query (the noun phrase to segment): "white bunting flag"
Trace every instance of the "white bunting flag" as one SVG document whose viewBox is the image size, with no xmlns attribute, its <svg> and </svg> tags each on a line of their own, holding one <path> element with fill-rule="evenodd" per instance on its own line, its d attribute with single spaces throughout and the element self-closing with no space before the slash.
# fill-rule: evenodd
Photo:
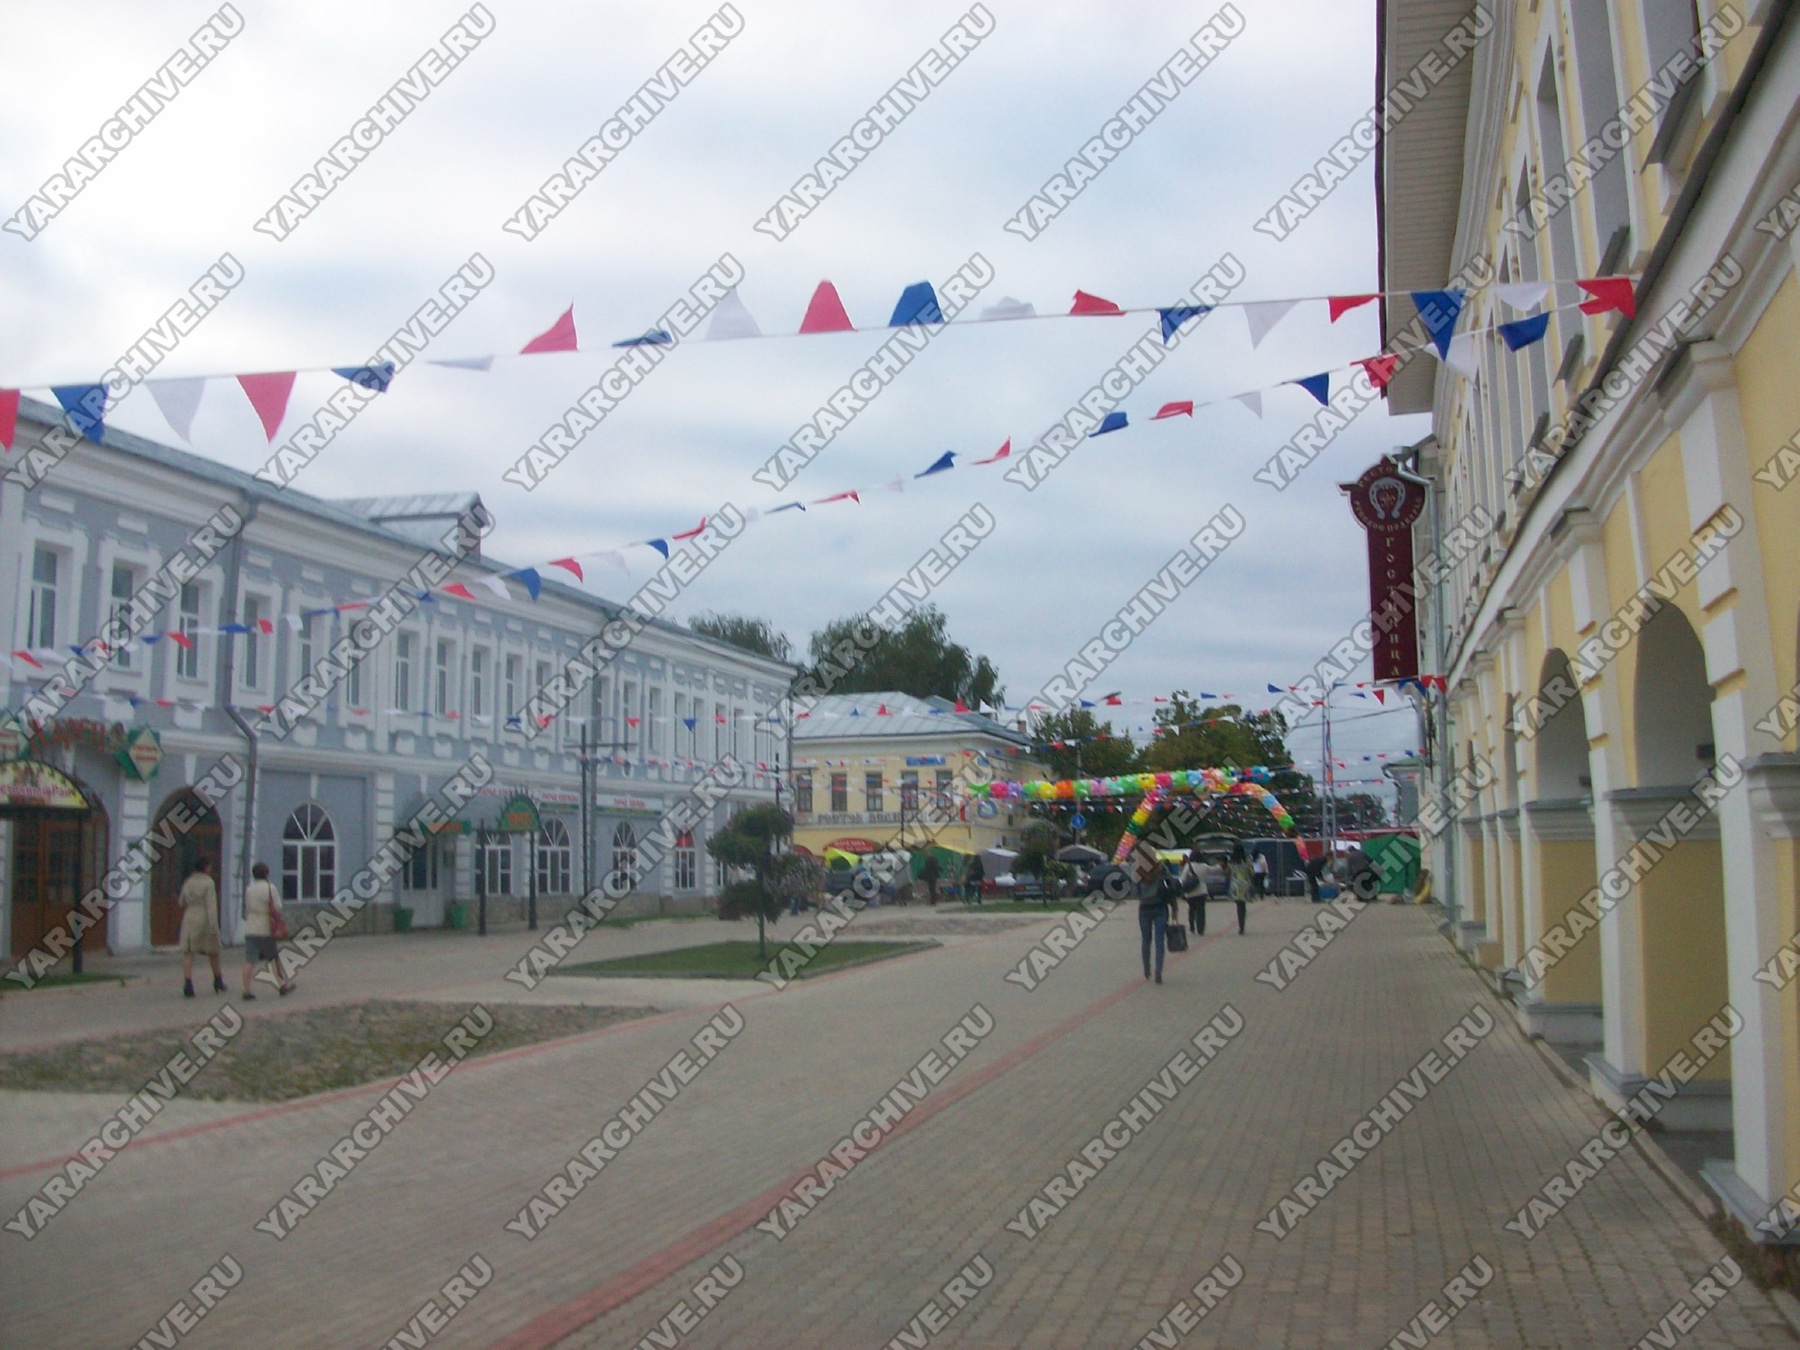
<svg viewBox="0 0 1800 1350">
<path fill-rule="evenodd" d="M 1244 309 L 1253 349 L 1257 347 L 1267 335 L 1299 302 L 1295 300 L 1248 303 Z"/>
<path fill-rule="evenodd" d="M 189 442 L 191 424 L 199 406 L 206 382 L 204 378 L 183 378 L 147 381 L 154 400 L 167 421 L 181 439 Z"/>
</svg>

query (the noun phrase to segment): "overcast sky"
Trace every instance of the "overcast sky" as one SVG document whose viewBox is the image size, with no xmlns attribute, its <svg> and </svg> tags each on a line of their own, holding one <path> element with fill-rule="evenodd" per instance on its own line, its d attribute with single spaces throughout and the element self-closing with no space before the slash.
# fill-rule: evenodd
<svg viewBox="0 0 1800 1350">
<path fill-rule="evenodd" d="M 514 351 L 573 302 L 585 352 L 501 362 L 486 374 L 416 365 L 294 484 L 321 497 L 479 490 L 500 521 L 488 554 L 523 564 L 684 529 L 722 502 L 765 506 L 778 499 L 749 477 L 883 341 L 872 333 L 681 346 L 534 492 L 500 475 L 619 354 L 606 345 L 652 323 L 724 251 L 743 263 L 742 298 L 766 332 L 793 332 L 819 279 L 833 279 L 857 324 L 882 324 L 907 283 L 944 280 L 978 250 L 997 272 L 978 305 L 1011 296 L 1060 314 L 1078 287 L 1128 305 L 1170 303 L 1227 252 L 1244 264 L 1243 300 L 1360 292 L 1377 286 L 1372 160 L 1281 243 L 1252 226 L 1369 106 L 1373 91 L 1374 6 L 1334 0 L 1235 0 L 1246 30 L 1033 241 L 1003 227 L 1219 6 L 986 1 L 995 30 L 783 241 L 754 224 L 969 7 L 736 0 L 744 31 L 532 242 L 502 224 L 717 8 L 707 4 L 489 4 L 495 31 L 282 242 L 253 226 L 468 7 L 239 3 L 244 30 L 31 241 L 0 232 L 0 387 L 75 382 L 102 372 L 224 250 L 241 260 L 247 278 L 157 372 L 169 376 L 356 363 L 479 249 L 497 278 L 435 342 L 433 357 Z M 1235 693 L 1261 707 L 1265 684 L 1297 681 L 1368 610 L 1363 540 L 1336 485 L 1428 425 L 1370 410 L 1284 493 L 1251 476 L 1317 409 L 1298 388 L 1267 393 L 1263 421 L 1236 404 L 1140 426 L 1164 400 L 1213 398 L 1338 366 L 1379 348 L 1373 306 L 1331 324 L 1320 302 L 1299 307 L 1254 351 L 1239 312 L 1216 313 L 1128 398 L 1131 430 L 1085 444 L 1035 492 L 979 468 L 756 524 L 681 598 L 678 616 L 719 609 L 767 616 L 794 639 L 874 603 L 971 504 L 987 505 L 999 527 L 935 594 L 957 639 L 997 661 L 1012 703 L 1033 696 L 1209 516 L 1230 503 L 1248 520 L 1246 534 L 1090 688 L 1145 700 L 1174 688 Z M 981 326 L 944 333 L 801 474 L 790 496 L 815 497 L 916 472 L 949 448 L 967 460 L 1033 441 L 1145 330 L 1144 317 Z M 23 205 L 212 11 L 205 5 L 5 5 L 0 127 L 0 217 Z M 236 387 L 214 386 L 193 429 L 193 450 L 248 470 L 269 454 L 261 428 Z M 1415 719 L 1405 713 L 1340 723 L 1340 755 L 1413 748 Z M 108 415 L 116 425 L 181 445 L 142 389 Z M 292 431 L 340 382 L 302 374 L 283 429 Z M 599 568 L 589 584 L 619 600 L 649 575 L 650 554 L 637 552 L 631 578 Z M 1149 723 L 1148 706 L 1125 709 L 1125 728 Z M 1295 739 L 1298 758 L 1317 757 L 1312 731 Z M 1370 706 L 1342 697 L 1346 719 Z"/>
</svg>

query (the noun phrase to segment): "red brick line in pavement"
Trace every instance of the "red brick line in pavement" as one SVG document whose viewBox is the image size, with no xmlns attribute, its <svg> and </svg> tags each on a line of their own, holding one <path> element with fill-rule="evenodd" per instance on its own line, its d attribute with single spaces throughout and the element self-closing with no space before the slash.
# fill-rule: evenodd
<svg viewBox="0 0 1800 1350">
<path fill-rule="evenodd" d="M 814 1169 L 810 1165 L 737 1208 L 718 1216 L 617 1275 L 542 1314 L 490 1346 L 487 1350 L 544 1350 L 642 1294 L 725 1243 L 747 1231 Z M 927 1098 L 883 1136 L 864 1155 L 908 1133 L 975 1092 L 1144 987 L 1143 977 L 1136 976 L 1127 984 L 1051 1028 L 1018 1045 L 960 1081 Z M 1190 941 L 1190 951 L 1226 936 L 1223 932 Z"/>
<path fill-rule="evenodd" d="M 403 1080 L 376 1081 L 211 1121 L 198 1123 L 128 1143 L 127 1148 L 142 1148 L 221 1129 L 253 1123 L 363 1095 L 388 1092 Z M 731 1002 L 741 1003 L 784 991 L 767 985 L 733 1000 L 673 1010 L 597 1029 L 464 1060 L 458 1067 L 465 1073 L 477 1065 L 496 1063 L 652 1025 L 690 1014 L 713 1014 Z M 0 1181 L 37 1172 L 61 1169 L 71 1161 L 81 1161 L 74 1153 L 0 1169 Z M 870 967 L 859 966 L 807 978 L 806 987 L 866 972 Z M 947 950 L 940 946 L 901 955 L 877 964 L 884 965 Z M 430 1001 L 427 991 L 403 996 L 396 1001 Z M 1018 929 L 976 937 L 972 942 L 994 940 Z M 468 988 L 468 981 L 437 987 L 441 990 Z M 362 999 L 351 999 L 307 1007 L 331 1007 Z M 105 1033 L 88 1039 L 104 1039 L 133 1032 Z M 5 1052 L 9 1055 L 31 1053 L 28 1049 Z M 59 1046 L 81 1043 L 64 1041 L 49 1044 Z"/>
</svg>

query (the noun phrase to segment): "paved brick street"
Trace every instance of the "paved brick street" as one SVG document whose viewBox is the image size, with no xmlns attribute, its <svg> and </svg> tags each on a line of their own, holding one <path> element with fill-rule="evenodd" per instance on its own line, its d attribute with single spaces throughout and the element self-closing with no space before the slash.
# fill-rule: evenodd
<svg viewBox="0 0 1800 1350">
<path fill-rule="evenodd" d="M 1496 1273 L 1432 1345 L 1627 1346 L 1650 1331 L 1723 1253 L 1704 1225 L 1634 1148 L 1622 1151 L 1530 1242 L 1503 1226 L 1589 1140 L 1604 1117 L 1550 1068 L 1416 908 L 1370 908 L 1280 990 L 1252 978 L 1318 910 L 1290 903 L 1258 905 L 1242 939 L 1215 912 L 1213 935 L 1172 963 L 1162 988 L 1138 978 L 1135 916 L 1116 914 L 1052 968 L 1039 960 L 1034 990 L 1006 979 L 1052 922 L 946 936 L 944 948 L 795 985 L 780 993 L 736 983 L 555 980 L 535 997 L 618 997 L 674 1010 L 666 1016 L 463 1064 L 279 1240 L 254 1226 L 374 1106 L 386 1083 L 271 1110 L 199 1104 L 109 1163 L 33 1241 L 0 1231 L 0 1342 L 7 1346 L 135 1344 L 226 1255 L 245 1273 L 181 1343 L 189 1346 L 384 1345 L 466 1266 L 494 1274 L 436 1334 L 432 1346 L 632 1346 L 651 1333 L 691 1346 L 884 1345 L 901 1334 L 947 1346 L 1130 1346 L 1151 1333 L 1216 1265 L 1243 1275 L 1181 1344 L 1234 1346 L 1385 1345 L 1477 1257 Z M 349 973 L 389 970 L 382 994 L 462 1000 L 520 992 L 498 976 L 526 945 L 518 932 L 488 939 L 346 940 L 314 964 L 308 997 L 351 996 Z M 1497 1025 L 1279 1240 L 1257 1223 L 1466 1016 L 1481 1026 Z M 745 1027 L 573 1197 L 548 1184 L 731 998 Z M 8 1046 L 181 1019 L 181 1001 L 152 989 L 6 999 L 0 1014 Z M 768 1231 L 753 1226 L 932 1050 L 968 1055 L 867 1155 Z M 0 1204 L 9 1218 L 52 1173 L 30 1166 L 84 1139 L 67 1096 L 32 1104 L 7 1093 L 7 1122 L 46 1147 L 6 1146 Z M 1682 1343 L 1690 1346 L 1793 1345 L 1774 1305 L 1744 1281 Z M 582 944 L 581 960 L 717 937 L 716 926 L 687 923 L 599 933 Z M 1105 1133 L 1183 1049 L 1206 1066 Z M 1194 1036 L 1229 1003 L 1243 1029 L 1195 1048 Z M 1097 1136 L 1123 1146 L 1088 1150 L 1089 1169 L 1068 1167 Z M 118 1104 L 96 1098 L 92 1124 Z"/>
</svg>

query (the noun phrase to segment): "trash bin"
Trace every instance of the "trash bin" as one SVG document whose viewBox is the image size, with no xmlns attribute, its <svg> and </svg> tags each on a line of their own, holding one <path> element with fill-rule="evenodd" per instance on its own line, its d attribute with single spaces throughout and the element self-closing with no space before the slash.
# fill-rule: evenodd
<svg viewBox="0 0 1800 1350">
<path fill-rule="evenodd" d="M 467 906 L 462 902 L 451 902 L 446 905 L 445 916 L 445 928 L 460 930 L 465 927 L 467 914 Z"/>
<path fill-rule="evenodd" d="M 410 908 L 397 906 L 393 911 L 394 923 L 394 932 L 399 933 L 405 933 L 410 931 L 414 911 Z"/>
</svg>

